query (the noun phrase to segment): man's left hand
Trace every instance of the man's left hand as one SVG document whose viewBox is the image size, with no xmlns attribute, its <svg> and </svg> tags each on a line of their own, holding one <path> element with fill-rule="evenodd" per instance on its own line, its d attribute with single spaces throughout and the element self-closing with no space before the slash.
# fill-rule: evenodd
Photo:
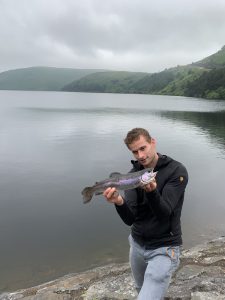
<svg viewBox="0 0 225 300">
<path fill-rule="evenodd" d="M 157 184 L 155 179 L 154 179 L 149 183 L 147 184 L 142 186 L 142 187 L 146 192 L 150 192 L 154 191 L 157 187 Z"/>
</svg>

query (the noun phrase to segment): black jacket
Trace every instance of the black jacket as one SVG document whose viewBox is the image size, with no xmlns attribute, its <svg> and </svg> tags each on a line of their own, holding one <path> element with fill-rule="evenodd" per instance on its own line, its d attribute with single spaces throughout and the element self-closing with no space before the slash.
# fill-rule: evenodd
<svg viewBox="0 0 225 300">
<path fill-rule="evenodd" d="M 165 155 L 158 154 L 159 158 L 154 171 L 158 171 L 156 176 L 157 188 L 155 191 L 147 193 L 143 189 L 139 188 L 125 191 L 124 204 L 121 206 L 116 206 L 117 211 L 124 222 L 131 227 L 131 234 L 135 241 L 148 249 L 152 249 L 165 246 L 180 245 L 182 244 L 180 217 L 184 198 L 184 193 L 188 180 L 188 174 L 186 168 L 180 163 Z M 137 162 L 132 160 L 133 166 L 131 172 L 139 171 L 144 168 Z"/>
</svg>

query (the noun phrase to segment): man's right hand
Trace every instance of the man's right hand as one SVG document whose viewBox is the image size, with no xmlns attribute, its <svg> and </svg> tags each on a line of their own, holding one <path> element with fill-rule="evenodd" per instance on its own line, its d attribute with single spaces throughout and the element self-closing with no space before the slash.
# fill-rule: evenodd
<svg viewBox="0 0 225 300">
<path fill-rule="evenodd" d="M 114 204 L 119 205 L 117 206 L 123 205 L 124 201 L 122 197 L 116 189 L 116 188 L 113 187 L 113 188 L 110 187 L 106 189 L 103 194 L 107 201 Z"/>
</svg>

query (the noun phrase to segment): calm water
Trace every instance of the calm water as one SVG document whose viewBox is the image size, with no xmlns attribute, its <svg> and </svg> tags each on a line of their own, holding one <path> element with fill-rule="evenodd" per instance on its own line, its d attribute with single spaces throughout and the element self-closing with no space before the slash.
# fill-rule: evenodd
<svg viewBox="0 0 225 300">
<path fill-rule="evenodd" d="M 73 93 L 0 91 L 0 268 L 0 292 L 32 286 L 71 272 L 77 272 L 111 262 L 127 262 L 128 247 L 127 238 L 130 229 L 123 224 L 113 207 L 104 201 L 103 197 L 95 197 L 91 204 L 83 205 L 80 193 L 84 186 L 92 184 L 96 181 L 107 177 L 112 171 L 127 172 L 130 168 L 130 160 L 132 156 L 123 144 L 123 139 L 129 129 L 139 126 L 148 128 L 157 141 L 158 151 L 171 156 L 184 163 L 189 171 L 190 179 L 186 195 L 182 217 L 184 247 L 189 247 L 201 242 L 224 234 L 225 190 L 224 180 L 225 162 L 225 101 L 211 101 L 179 97 L 139 95 L 91 94 Z"/>
</svg>

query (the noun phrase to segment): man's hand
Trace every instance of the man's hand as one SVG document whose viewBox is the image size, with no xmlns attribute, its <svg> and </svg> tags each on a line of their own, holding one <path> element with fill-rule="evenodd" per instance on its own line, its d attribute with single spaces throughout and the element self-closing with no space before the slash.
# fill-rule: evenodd
<svg viewBox="0 0 225 300">
<path fill-rule="evenodd" d="M 107 200 L 108 202 L 118 205 L 118 206 L 123 205 L 124 201 L 120 194 L 118 192 L 115 187 L 111 188 L 110 187 L 108 188 L 104 191 L 103 195 Z"/>
<path fill-rule="evenodd" d="M 157 184 L 155 178 L 151 181 L 151 182 L 147 184 L 142 186 L 142 188 L 147 192 L 151 192 L 153 191 L 157 188 Z"/>
</svg>

